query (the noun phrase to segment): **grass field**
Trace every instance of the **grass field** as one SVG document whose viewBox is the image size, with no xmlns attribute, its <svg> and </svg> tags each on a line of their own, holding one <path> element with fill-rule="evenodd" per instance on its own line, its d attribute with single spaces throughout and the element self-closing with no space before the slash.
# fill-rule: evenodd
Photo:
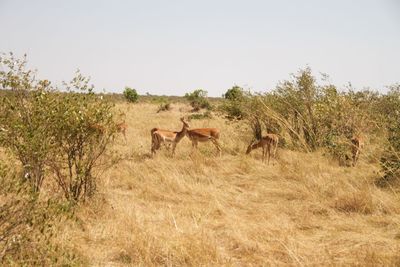
<svg viewBox="0 0 400 267">
<path fill-rule="evenodd" d="M 120 137 L 114 147 L 127 158 L 104 173 L 95 201 L 79 210 L 79 223 L 68 224 L 58 238 L 64 246 L 75 249 L 93 266 L 165 265 L 170 266 L 214 266 L 218 265 L 235 266 L 283 265 L 306 266 L 345 266 L 349 265 L 370 266 L 400 266 L 400 194 L 393 190 L 383 190 L 374 185 L 379 167 L 368 144 L 356 167 L 339 167 L 335 161 L 323 156 L 323 152 L 301 153 L 278 148 L 278 159 L 269 165 L 261 163 L 261 151 L 254 151 L 248 156 L 243 153 L 251 138 L 250 131 L 240 124 L 226 122 L 223 118 L 215 117 L 209 120 L 191 120 L 191 127 L 218 127 L 221 131 L 222 157 L 217 157 L 215 147 L 211 144 L 199 144 L 200 151 L 191 155 L 191 145 L 186 136 L 178 145 L 175 158 L 171 158 L 167 150 L 163 149 L 154 159 L 150 158 L 150 128 L 155 127 L 178 130 L 183 126 L 178 118 L 189 113 L 190 107 L 183 104 L 175 104 L 172 111 L 157 113 L 157 105 L 143 103 L 135 105 L 118 104 L 117 108 L 126 112 L 126 121 L 129 126 L 127 134 L 128 145 Z"/>
</svg>

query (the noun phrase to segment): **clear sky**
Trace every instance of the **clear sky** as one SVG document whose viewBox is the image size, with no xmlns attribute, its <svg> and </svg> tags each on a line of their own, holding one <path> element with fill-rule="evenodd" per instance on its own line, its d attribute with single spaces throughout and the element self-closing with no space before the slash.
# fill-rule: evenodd
<svg viewBox="0 0 400 267">
<path fill-rule="evenodd" d="M 0 52 L 14 51 L 18 56 L 26 52 L 31 66 L 38 69 L 40 76 L 56 82 L 70 79 L 78 67 L 84 74 L 92 77 L 92 81 L 98 90 L 103 89 L 109 92 L 121 92 L 126 85 L 135 88 L 142 94 L 148 92 L 152 94 L 181 95 L 189 91 L 200 88 L 207 90 L 210 96 L 219 96 L 235 84 L 257 91 L 271 90 L 281 80 L 288 79 L 289 74 L 309 65 L 316 75 L 320 72 L 329 74 L 332 82 L 341 87 L 350 82 L 357 90 L 367 86 L 384 92 L 386 86 L 400 81 L 400 0 L 283 0 L 279 1 L 257 0 L 150 0 L 134 1 L 70 0 L 66 1 L 50 0 L 0 0 Z"/>
</svg>

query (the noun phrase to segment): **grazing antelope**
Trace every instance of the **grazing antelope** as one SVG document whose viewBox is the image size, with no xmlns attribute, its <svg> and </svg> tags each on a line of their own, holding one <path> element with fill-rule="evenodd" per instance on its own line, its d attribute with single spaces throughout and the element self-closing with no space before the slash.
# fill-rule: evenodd
<svg viewBox="0 0 400 267">
<path fill-rule="evenodd" d="M 364 145 L 364 141 L 362 137 L 359 135 L 355 136 L 354 135 L 352 139 L 351 140 L 352 145 L 351 149 L 352 155 L 352 161 L 353 159 L 352 165 L 355 166 L 357 161 L 358 161 L 359 156 L 362 149 Z"/>
<path fill-rule="evenodd" d="M 257 141 L 252 141 L 248 147 L 246 153 L 247 154 L 248 154 L 253 150 L 262 147 L 262 161 L 265 162 L 265 157 L 267 153 L 267 155 L 268 165 L 270 160 L 271 154 L 271 152 L 273 157 L 275 160 L 277 147 L 278 145 L 279 139 L 278 135 L 274 134 L 266 134 L 261 140 Z"/>
<path fill-rule="evenodd" d="M 221 156 L 221 148 L 217 140 L 219 139 L 220 133 L 219 129 L 215 128 L 199 128 L 197 129 L 193 129 L 186 132 L 187 137 L 192 141 L 192 147 L 193 149 L 197 149 L 198 142 L 204 142 L 211 141 L 215 146 L 218 152 L 219 156 Z"/>
<path fill-rule="evenodd" d="M 183 124 L 181 131 L 177 132 L 178 131 L 161 130 L 163 129 L 153 128 L 151 132 L 152 141 L 151 152 L 153 156 L 160 147 L 162 143 L 172 143 L 172 156 L 174 156 L 176 147 L 180 140 L 185 136 L 187 131 L 190 126 L 189 125 L 184 119 L 183 117 L 180 119 Z"/>
</svg>

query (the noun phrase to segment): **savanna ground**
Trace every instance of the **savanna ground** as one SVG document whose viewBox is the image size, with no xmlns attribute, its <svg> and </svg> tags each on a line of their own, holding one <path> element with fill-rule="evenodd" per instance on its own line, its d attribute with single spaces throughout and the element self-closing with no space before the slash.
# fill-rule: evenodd
<svg viewBox="0 0 400 267">
<path fill-rule="evenodd" d="M 190 121 L 191 128 L 204 127 L 218 127 L 221 131 L 222 157 L 217 157 L 213 144 L 199 144 L 199 151 L 191 155 L 191 144 L 186 137 L 178 144 L 175 158 L 171 158 L 169 153 L 164 147 L 153 160 L 150 156 L 150 130 L 154 127 L 175 130 L 181 130 L 180 116 L 189 114 L 190 106 L 183 104 L 174 104 L 171 111 L 156 113 L 157 105 L 146 103 L 133 104 L 117 104 L 116 108 L 125 112 L 128 126 L 126 146 L 122 138 L 118 138 L 113 146 L 126 158 L 103 173 L 94 200 L 78 210 L 77 221 L 66 224 L 58 234 L 57 238 L 62 247 L 76 251 L 82 257 L 84 265 L 103 266 L 149 266 L 156 265 L 179 266 L 271 266 L 282 265 L 305 266 L 346 266 L 350 265 L 369 266 L 400 266 L 400 193 L 393 189 L 378 188 L 374 183 L 379 171 L 379 163 L 374 154 L 377 149 L 372 140 L 367 138 L 366 146 L 356 167 L 340 167 L 337 162 L 320 151 L 309 153 L 294 152 L 286 149 L 278 149 L 277 160 L 269 165 L 261 163 L 261 149 L 246 156 L 244 152 L 251 139 L 251 131 L 239 122 L 230 122 L 218 116 L 208 119 Z"/>
</svg>

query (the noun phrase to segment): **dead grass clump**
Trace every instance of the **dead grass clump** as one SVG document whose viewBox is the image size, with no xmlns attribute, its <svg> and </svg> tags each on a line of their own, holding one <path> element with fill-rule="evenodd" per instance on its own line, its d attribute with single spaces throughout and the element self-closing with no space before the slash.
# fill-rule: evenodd
<svg viewBox="0 0 400 267">
<path fill-rule="evenodd" d="M 400 266 L 400 255 L 399 255 L 395 253 L 394 255 L 392 251 L 383 249 L 384 250 L 378 251 L 376 250 L 370 246 L 368 246 L 363 253 L 357 253 L 355 256 L 361 264 L 362 262 L 364 266 L 368 266 L 372 267 L 377 266 Z M 400 247 L 397 247 L 397 251 L 399 251 Z"/>
<path fill-rule="evenodd" d="M 400 196 L 398 195 L 394 195 L 394 196 L 378 188 L 377 187 L 374 191 L 374 202 L 377 210 L 378 210 L 383 214 L 391 215 L 396 214 L 400 214 L 400 204 L 399 206 L 400 200 Z"/>
<path fill-rule="evenodd" d="M 375 209 L 372 198 L 369 192 L 363 191 L 359 191 L 357 192 L 353 192 L 343 193 L 336 198 L 334 205 L 335 209 L 341 212 L 352 213 L 371 214 Z"/>
</svg>

